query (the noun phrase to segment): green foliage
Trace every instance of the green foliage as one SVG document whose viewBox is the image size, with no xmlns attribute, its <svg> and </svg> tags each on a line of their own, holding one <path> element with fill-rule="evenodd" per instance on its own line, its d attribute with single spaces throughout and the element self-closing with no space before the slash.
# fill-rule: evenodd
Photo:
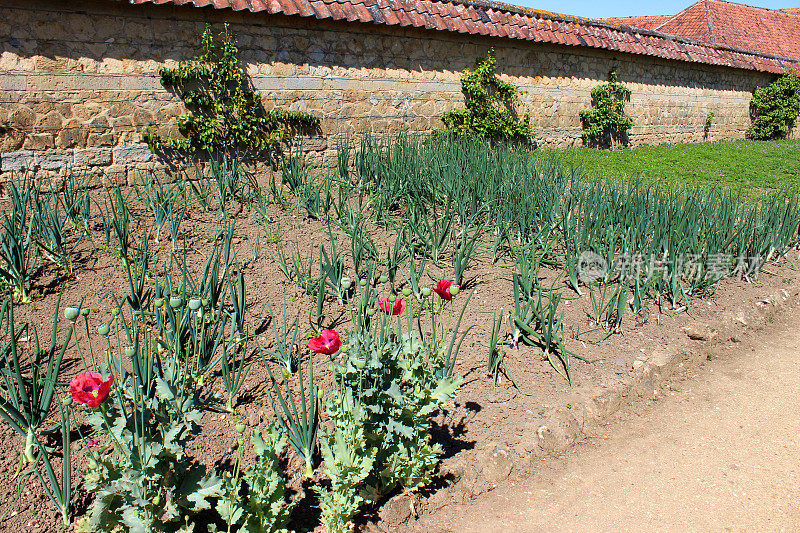
<svg viewBox="0 0 800 533">
<path fill-rule="evenodd" d="M 389 328 L 384 321 L 379 334 L 351 332 L 348 338 L 348 353 L 345 362 L 333 366 L 339 388 L 332 393 L 327 403 L 327 412 L 336 430 L 325 436 L 322 453 L 331 457 L 331 464 L 326 460 L 326 470 L 331 478 L 334 493 L 348 487 L 349 494 L 337 496 L 354 513 L 362 501 L 374 502 L 397 487 L 410 492 L 429 482 L 442 451 L 441 445 L 430 443 L 430 417 L 456 394 L 462 378 L 449 376 L 443 370 L 447 363 L 443 346 L 425 346 L 415 331 L 402 334 Z"/>
<path fill-rule="evenodd" d="M 474 69 L 465 71 L 461 78 L 462 92 L 465 98 L 466 109 L 447 111 L 441 116 L 447 130 L 458 135 L 494 141 L 530 142 L 533 134 L 529 123 L 530 119 L 528 113 L 520 120 L 513 107 L 520 102 L 519 96 L 523 91 L 511 83 L 502 81 L 496 74 L 497 65 L 493 49 L 490 49 L 485 58 L 478 58 Z"/>
<path fill-rule="evenodd" d="M 316 489 L 319 495 L 323 523 L 328 533 L 345 533 L 353 530 L 353 520 L 365 500 L 361 493 L 365 481 L 373 470 L 378 449 L 369 447 L 365 431 L 364 412 L 359 404 L 354 404 L 351 413 L 341 413 L 333 430 L 324 430 L 320 441 L 322 454 L 330 481 L 330 487 L 320 486 Z"/>
<path fill-rule="evenodd" d="M 751 115 L 753 123 L 747 131 L 748 138 L 762 140 L 785 138 L 794 126 L 800 111 L 800 79 L 794 72 L 783 75 L 766 87 L 760 87 L 755 89 L 750 105 Z"/>
<path fill-rule="evenodd" d="M 110 450 L 98 452 L 92 457 L 84 479 L 87 490 L 95 494 L 90 523 L 93 531 L 111 532 L 120 527 L 129 532 L 186 531 L 193 515 L 211 508 L 211 499 L 221 497 L 222 479 L 186 454 L 186 444 L 200 433 L 199 421 L 202 415 L 198 397 L 193 393 L 175 386 L 180 371 L 173 364 L 163 377 L 156 378 L 153 387 L 140 387 L 132 374 L 120 376 L 122 383 L 115 386 L 116 406 L 103 405 L 86 418 L 97 433 L 107 435 L 113 446 Z"/>
<path fill-rule="evenodd" d="M 765 190 L 783 189 L 788 186 L 795 189 L 800 188 L 800 143 L 795 140 L 764 141 L 736 140 L 701 143 L 668 144 L 656 146 L 642 146 L 633 149 L 601 152 L 583 147 L 565 149 L 552 153 L 567 164 L 577 166 L 590 178 L 599 178 L 616 181 L 646 180 L 646 184 L 669 190 L 691 187 L 710 186 L 737 190 L 748 196 L 754 196 Z"/>
<path fill-rule="evenodd" d="M 254 431 L 250 437 L 256 456 L 256 462 L 245 470 L 243 479 L 247 487 L 246 497 L 240 496 L 242 489 L 241 480 L 229 473 L 225 473 L 225 497 L 217 501 L 216 511 L 230 525 L 237 525 L 241 527 L 240 532 L 257 533 L 286 532 L 291 512 L 298 500 L 286 501 L 287 493 L 279 457 L 287 445 L 287 438 L 273 422 L 265 432 Z"/>
<path fill-rule="evenodd" d="M 704 131 L 704 139 L 707 139 L 710 131 L 715 114 L 714 112 L 710 112 L 707 116 L 704 126 L 703 133 Z"/>
<path fill-rule="evenodd" d="M 733 274 L 753 275 L 764 262 L 783 255 L 798 238 L 798 206 L 795 194 L 760 195 L 757 202 L 745 202 L 730 190 L 665 190 L 637 181 L 586 180 L 578 165 L 564 165 L 564 159 L 552 152 L 533 152 L 448 136 L 400 136 L 389 141 L 366 138 L 354 156 L 356 177 L 370 193 L 371 208 L 394 219 L 398 212 L 402 220 L 410 218 L 409 213 L 448 209 L 464 221 L 475 217 L 498 234 L 495 249 L 531 246 L 531 256 L 518 261 L 518 323 L 511 324 L 511 330 L 519 329 L 518 341 L 539 346 L 556 368 L 565 374 L 573 356 L 561 348 L 566 341 L 556 294 L 536 286 L 536 265 L 543 261 L 565 263 L 568 282 L 576 291 L 594 281 L 581 276 L 579 265 L 586 251 L 598 255 L 610 274 L 605 281 L 619 286 L 611 313 L 605 313 L 610 332 L 616 331 L 628 309 L 639 315 L 648 301 L 669 302 L 675 310 L 689 305 L 692 298 L 715 291 L 721 277 Z M 681 160 L 683 152 L 691 153 L 695 161 L 711 153 L 717 160 L 740 151 L 757 167 L 761 157 L 782 169 L 793 169 L 797 142 L 758 143 L 750 142 L 648 149 L 663 154 L 657 165 Z M 632 160 L 650 168 L 658 168 L 635 151 L 599 152 L 587 149 L 570 151 L 595 161 Z M 723 161 L 723 169 L 742 168 L 739 162 Z M 412 293 L 417 294 L 412 275 L 408 280 Z M 692 258 L 692 269 L 687 269 L 687 258 Z M 655 268 L 658 263 L 673 268 Z"/>
<path fill-rule="evenodd" d="M 181 139 L 167 138 L 147 128 L 141 133 L 153 152 L 169 149 L 192 153 L 250 153 L 268 150 L 276 151 L 283 142 L 300 132 L 313 130 L 319 127 L 319 118 L 307 113 L 276 108 L 266 112 L 259 95 L 252 87 L 239 61 L 239 51 L 235 39 L 226 26 L 216 39 L 209 26 L 203 33 L 201 51 L 196 59 L 181 61 L 177 68 L 160 68 L 161 83 L 167 88 L 175 90 L 190 111 L 179 116 L 177 120 L 179 131 L 186 137 Z"/>
<path fill-rule="evenodd" d="M 633 121 L 625 112 L 624 107 L 626 101 L 630 99 L 631 91 L 618 81 L 616 70 L 611 70 L 607 83 L 595 87 L 591 92 L 592 102 L 592 109 L 587 111 L 581 111 L 580 115 L 584 130 L 583 134 L 584 142 L 590 146 L 603 148 L 612 147 L 620 143 L 624 145 L 627 144 L 627 133 L 633 125 Z"/>
</svg>

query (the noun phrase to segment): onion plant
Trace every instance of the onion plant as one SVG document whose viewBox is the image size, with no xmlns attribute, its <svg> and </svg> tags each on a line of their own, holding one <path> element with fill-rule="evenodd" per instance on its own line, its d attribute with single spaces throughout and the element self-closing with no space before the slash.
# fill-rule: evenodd
<svg viewBox="0 0 800 533">
<path fill-rule="evenodd" d="M 70 508 L 72 496 L 71 430 L 70 417 L 70 406 L 66 407 L 59 402 L 60 417 L 61 451 L 61 469 L 60 476 L 57 476 L 51 460 L 52 453 L 34 434 L 34 439 L 41 458 L 41 468 L 38 462 L 33 466 L 45 493 L 60 512 L 63 526 L 68 527 L 70 523 Z"/>
<path fill-rule="evenodd" d="M 279 422 L 286 432 L 290 444 L 306 464 L 306 477 L 312 479 L 314 475 L 313 461 L 317 445 L 317 433 L 319 428 L 318 403 L 319 405 L 318 390 L 314 378 L 312 357 L 308 356 L 308 363 L 309 375 L 307 388 L 304 382 L 302 365 L 298 364 L 298 380 L 299 398 L 296 398 L 285 373 L 281 374 L 282 385 L 277 382 L 268 364 L 267 368 L 272 386 L 272 393 L 270 397 L 271 405 Z"/>
<path fill-rule="evenodd" d="M 55 197 L 59 200 L 67 218 L 76 228 L 81 226 L 84 232 L 88 232 L 90 216 L 91 216 L 91 198 L 89 191 L 91 176 L 86 172 L 80 180 L 74 173 L 69 173 L 63 178 L 61 189 L 61 194 Z"/>
<path fill-rule="evenodd" d="M 25 462 L 31 463 L 35 461 L 35 436 L 45 422 L 56 394 L 56 384 L 65 352 L 74 332 L 74 326 L 78 313 L 76 308 L 68 308 L 71 325 L 63 342 L 58 341 L 60 295 L 55 308 L 49 348 L 43 348 L 39 343 L 38 333 L 35 327 L 27 323 L 17 327 L 14 318 L 14 306 L 9 300 L 4 301 L 0 313 L 0 324 L 3 336 L 3 344 L 0 364 L 0 415 L 15 431 L 26 439 L 25 449 L 21 452 L 21 459 Z M 27 356 L 23 361 L 19 344 L 22 335 L 33 336 L 35 344 L 33 348 L 25 351 Z"/>
<path fill-rule="evenodd" d="M 221 343 L 221 354 L 220 358 L 221 374 L 222 381 L 227 395 L 226 409 L 230 412 L 234 412 L 234 400 L 244 384 L 250 369 L 250 365 L 246 362 L 248 338 L 240 334 L 236 330 L 232 330 L 227 342 Z"/>
<path fill-rule="evenodd" d="M 20 226 L 14 221 L 18 219 L 13 213 L 11 217 L 4 213 L 3 224 L 3 232 L 0 236 L 0 258 L 3 262 L 0 266 L 0 277 L 12 286 L 15 293 L 21 302 L 26 303 L 30 301 L 29 292 L 32 275 L 37 262 L 36 250 L 32 240 L 34 225 L 30 223 Z"/>
<path fill-rule="evenodd" d="M 61 215 L 59 205 L 59 196 L 53 193 L 46 197 L 41 196 L 36 190 L 32 199 L 32 225 L 34 226 L 37 244 L 47 258 L 65 270 L 67 274 L 71 274 L 71 264 L 70 257 L 72 252 L 79 241 L 74 243 L 70 248 L 67 243 L 67 237 L 65 233 L 68 214 Z"/>
<path fill-rule="evenodd" d="M 296 192 L 305 184 L 309 181 L 310 173 L 310 168 L 306 165 L 303 154 L 301 142 L 290 147 L 289 153 L 285 155 L 281 161 L 281 171 L 282 169 L 281 180 L 282 184 L 286 184 L 291 192 Z"/>
<path fill-rule="evenodd" d="M 108 215 L 107 219 L 111 226 L 117 245 L 117 249 L 119 256 L 123 263 L 127 263 L 129 255 L 131 214 L 128 204 L 128 199 L 123 195 L 119 186 L 116 186 L 113 193 L 109 193 L 107 208 Z"/>
<path fill-rule="evenodd" d="M 278 362 L 282 369 L 282 373 L 289 374 L 296 372 L 298 367 L 299 347 L 299 343 L 301 336 L 299 325 L 299 320 L 297 317 L 289 323 L 286 312 L 286 306 L 284 301 L 281 323 L 277 323 L 277 318 L 272 312 L 272 310 L 268 303 L 266 304 L 273 329 L 274 337 L 273 349 L 260 349 L 261 353 L 269 355 Z"/>
<path fill-rule="evenodd" d="M 183 184 L 178 180 L 166 185 L 151 171 L 141 184 L 135 183 L 134 186 L 138 197 L 149 209 L 152 215 L 155 228 L 155 241 L 159 242 L 161 233 L 165 224 L 170 223 L 170 233 L 174 233 L 178 230 L 172 230 L 173 222 L 178 218 L 182 219 L 184 211 L 183 200 Z"/>
</svg>

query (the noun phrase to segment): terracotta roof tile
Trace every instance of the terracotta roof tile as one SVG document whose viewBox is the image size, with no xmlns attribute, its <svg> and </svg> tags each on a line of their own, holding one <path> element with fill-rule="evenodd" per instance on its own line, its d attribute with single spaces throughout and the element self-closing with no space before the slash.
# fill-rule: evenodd
<svg viewBox="0 0 800 533">
<path fill-rule="evenodd" d="M 310 3 L 316 17 L 320 19 L 332 18 L 332 15 L 325 4 L 322 0 L 311 0 Z"/>
<path fill-rule="evenodd" d="M 490 31 L 488 25 L 484 22 L 481 20 L 477 20 L 479 21 L 475 21 L 475 25 L 478 30 L 478 34 L 483 35 L 489 35 Z"/>
<path fill-rule="evenodd" d="M 399 25 L 399 20 L 394 10 L 388 7 L 385 7 L 381 9 L 385 23 L 389 25 Z"/>
<path fill-rule="evenodd" d="M 326 2 L 326 7 L 330 13 L 333 19 L 338 20 L 345 18 L 344 12 L 338 2 L 331 1 Z"/>
<path fill-rule="evenodd" d="M 358 15 L 356 7 L 352 4 L 347 2 L 340 2 L 341 7 L 345 15 L 346 20 L 351 22 L 358 20 Z"/>
<path fill-rule="evenodd" d="M 274 13 L 392 25 L 413 26 L 431 29 L 606 49 L 686 61 L 690 61 L 778 73 L 800 67 L 800 9 L 771 10 L 730 3 L 719 0 L 703 0 L 674 16 L 613 18 L 600 21 L 561 15 L 482 0 L 161 0 L 126 0 L 134 4 L 167 4 Z"/>
<path fill-rule="evenodd" d="M 717 0 L 702 0 L 675 15 L 648 17 L 626 17 L 603 19 L 607 22 L 652 29 L 661 32 L 710 43 L 716 46 L 723 46 L 776 56 L 800 59 L 800 8 L 778 10 L 774 10 Z M 746 64 L 746 60 L 738 57 L 736 65 Z M 752 63 L 759 66 L 765 64 L 760 60 L 756 62 L 753 58 Z M 703 52 L 701 56 L 715 56 L 715 54 Z M 719 57 L 731 58 L 734 56 L 724 55 Z"/>
<path fill-rule="evenodd" d="M 315 14 L 308 0 L 292 0 L 297 7 L 299 14 L 304 17 L 309 17 Z"/>
<path fill-rule="evenodd" d="M 292 0 L 277 0 L 280 5 L 280 9 L 276 12 L 281 12 L 287 15 L 294 15 L 299 13 L 298 7 L 294 4 Z"/>
<path fill-rule="evenodd" d="M 374 22 L 374 18 L 366 6 L 362 3 L 357 3 L 359 4 L 354 4 L 355 10 L 358 16 L 358 20 L 362 22 Z"/>
</svg>

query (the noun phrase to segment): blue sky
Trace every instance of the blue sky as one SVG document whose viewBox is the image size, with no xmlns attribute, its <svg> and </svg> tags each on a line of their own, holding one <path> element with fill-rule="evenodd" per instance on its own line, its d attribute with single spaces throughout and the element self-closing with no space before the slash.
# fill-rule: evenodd
<svg viewBox="0 0 800 533">
<path fill-rule="evenodd" d="M 508 3 L 532 8 L 573 15 L 593 18 L 666 14 L 676 14 L 695 2 L 689 0 L 662 0 L 658 2 L 645 2 L 633 0 L 594 1 L 588 0 L 504 0 Z M 800 7 L 800 0 L 770 1 L 747 0 L 741 3 L 775 9 L 791 7 Z"/>
</svg>

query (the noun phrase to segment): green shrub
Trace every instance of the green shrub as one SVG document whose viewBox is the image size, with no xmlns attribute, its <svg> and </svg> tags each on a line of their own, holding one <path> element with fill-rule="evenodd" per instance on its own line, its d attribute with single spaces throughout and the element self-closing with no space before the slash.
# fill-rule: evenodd
<svg viewBox="0 0 800 533">
<path fill-rule="evenodd" d="M 163 86 L 177 93 L 190 111 L 177 117 L 178 128 L 184 138 L 167 138 L 148 128 L 141 133 L 152 151 L 175 150 L 179 152 L 223 154 L 260 152 L 265 150 L 278 151 L 281 143 L 302 132 L 313 131 L 319 127 L 319 118 L 308 113 L 277 108 L 267 111 L 263 107 L 259 94 L 253 89 L 238 59 L 239 52 L 235 39 L 226 26 L 216 41 L 210 27 L 206 28 L 202 37 L 202 50 L 197 58 L 183 61 L 175 68 L 161 68 L 159 72 Z"/>
<path fill-rule="evenodd" d="M 633 120 L 624 111 L 625 101 L 630 99 L 631 91 L 618 81 L 616 70 L 611 70 L 607 83 L 598 86 L 591 90 L 592 104 L 592 110 L 579 112 L 583 127 L 583 139 L 588 146 L 603 148 L 612 147 L 618 144 L 627 145 L 627 133 L 633 125 Z"/>
<path fill-rule="evenodd" d="M 466 109 L 447 111 L 441 116 L 447 130 L 459 135 L 496 141 L 530 142 L 532 136 L 529 115 L 525 114 L 521 121 L 513 108 L 520 101 L 519 96 L 523 91 L 514 85 L 500 80 L 496 74 L 497 65 L 493 50 L 491 48 L 485 58 L 477 58 L 475 70 L 466 70 L 461 79 L 462 90 L 465 100 Z"/>
<path fill-rule="evenodd" d="M 795 73 L 788 73 L 780 77 L 768 86 L 756 88 L 750 104 L 750 110 L 753 123 L 747 131 L 748 138 L 760 140 L 766 140 L 786 137 L 800 114 L 800 79 Z"/>
</svg>

